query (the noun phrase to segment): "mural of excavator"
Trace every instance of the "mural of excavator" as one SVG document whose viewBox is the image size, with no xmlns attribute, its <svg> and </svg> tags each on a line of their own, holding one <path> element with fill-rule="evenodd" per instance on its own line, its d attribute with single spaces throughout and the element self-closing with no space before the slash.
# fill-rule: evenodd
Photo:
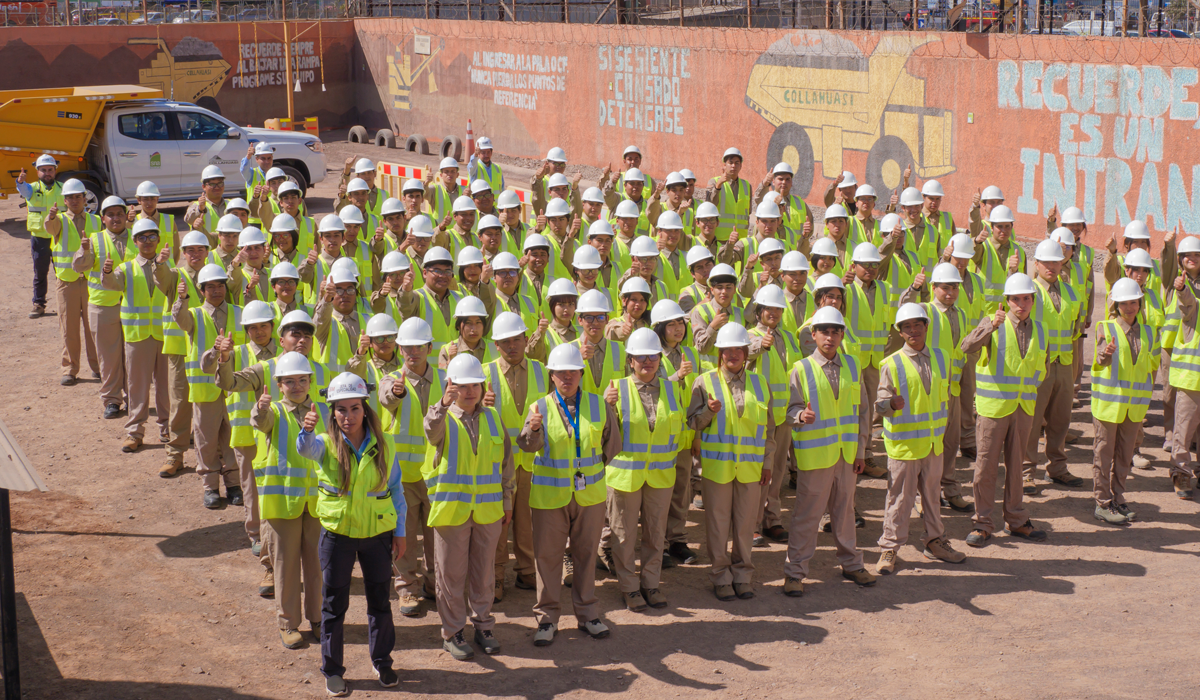
<svg viewBox="0 0 1200 700">
<path fill-rule="evenodd" d="M 150 68 L 139 69 L 139 85 L 160 89 L 167 99 L 196 104 L 219 114 L 220 110 L 216 97 L 232 68 L 214 44 L 187 36 L 177 44 L 174 50 L 170 49 L 162 38 L 133 38 L 128 40 L 128 45 L 157 45 L 160 50 L 151 60 Z"/>
<path fill-rule="evenodd" d="M 394 52 L 386 57 L 389 75 L 389 93 L 393 98 L 393 105 L 396 109 L 411 110 L 412 104 L 412 93 L 416 82 L 422 74 L 428 72 L 428 93 L 437 92 L 437 86 L 431 68 L 434 57 L 444 49 L 444 40 L 425 35 L 421 38 L 427 48 L 426 55 L 417 54 L 417 37 L 414 31 L 408 35 L 395 45 Z M 414 69 L 413 65 L 414 57 L 421 60 Z"/>
<path fill-rule="evenodd" d="M 923 179 L 943 176 L 956 170 L 952 162 L 953 112 L 926 106 L 925 81 L 906 72 L 907 63 L 915 48 L 938 39 L 937 35 L 886 34 L 868 56 L 849 39 L 821 31 L 795 33 L 774 43 L 758 59 L 751 71 L 744 103 L 775 127 L 767 149 L 767 168 L 786 160 L 796 169 L 793 191 L 807 194 L 812 187 L 814 164 L 819 161 L 823 178 L 834 179 L 843 171 L 843 150 L 863 151 L 868 153 L 865 180 L 883 196 L 901 183 L 903 169 L 911 163 L 917 176 Z"/>
</svg>

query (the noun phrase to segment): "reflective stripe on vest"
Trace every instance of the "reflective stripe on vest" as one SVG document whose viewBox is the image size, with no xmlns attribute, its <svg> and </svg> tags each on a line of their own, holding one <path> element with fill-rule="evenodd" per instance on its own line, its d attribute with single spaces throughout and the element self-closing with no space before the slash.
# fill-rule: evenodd
<svg viewBox="0 0 1200 700">
<path fill-rule="evenodd" d="M 1099 336 L 1096 347 L 1101 347 L 1114 340 L 1118 348 L 1107 367 L 1093 364 L 1091 378 L 1091 399 L 1092 415 L 1099 420 L 1111 423 L 1120 423 L 1127 420 L 1139 422 L 1144 419 L 1150 403 L 1154 387 L 1153 370 L 1156 364 L 1158 349 L 1154 342 L 1152 329 L 1141 323 L 1138 329 L 1142 347 L 1135 362 L 1132 357 L 1132 349 L 1127 336 L 1121 329 L 1115 318 L 1098 323 Z"/>
<path fill-rule="evenodd" d="M 543 447 L 533 458 L 533 472 L 531 480 L 530 504 L 532 508 L 553 509 L 565 506 L 574 498 L 582 507 L 604 502 L 606 494 L 601 438 L 605 415 L 600 394 L 582 392 L 579 407 L 579 441 L 580 451 L 577 457 L 575 439 L 572 439 L 552 393 L 535 402 L 543 418 Z M 573 478 L 577 472 L 583 475 L 584 487 L 582 491 L 574 490 Z"/>
<path fill-rule="evenodd" d="M 839 458 L 851 463 L 857 455 L 859 416 L 859 373 L 857 359 L 843 352 L 838 354 L 840 359 L 838 396 L 834 398 L 830 381 L 811 355 L 795 365 L 793 371 L 801 374 L 806 401 L 816 414 L 816 420 L 811 424 L 793 425 L 792 430 L 792 444 L 797 468 L 801 470 L 831 468 Z"/>
<path fill-rule="evenodd" d="M 710 396 L 719 396 L 723 406 L 708 427 L 700 432 L 702 468 L 704 477 L 718 483 L 730 483 L 735 477 L 741 484 L 756 481 L 761 477 L 766 442 L 767 394 L 760 376 L 749 372 L 745 374 L 746 387 L 742 415 L 738 416 L 731 391 L 720 374 L 720 370 L 711 370 L 700 378 L 707 387 Z"/>
<path fill-rule="evenodd" d="M 729 182 L 723 183 L 717 194 L 717 206 L 719 213 L 718 224 L 715 231 L 716 239 L 723 242 L 728 240 L 730 233 L 734 230 L 744 233 L 748 230 L 750 208 L 751 190 L 748 182 L 740 178 L 736 182 L 738 189 L 736 200 Z"/>
<path fill-rule="evenodd" d="M 982 353 L 976 365 L 976 405 L 980 414 L 992 418 L 1000 418 L 1011 414 L 1019 402 L 1021 408 L 1032 416 L 1038 388 L 1044 375 L 1047 343 L 1043 326 L 1035 321 L 1031 321 L 1032 336 L 1024 357 L 1020 355 L 1015 329 L 1011 321 L 1006 318 L 1003 328 L 996 331 L 995 354 L 989 353 L 986 362 Z"/>
<path fill-rule="evenodd" d="M 946 425 L 947 413 L 946 386 L 948 374 L 948 362 L 945 352 L 936 348 L 929 348 L 931 374 L 929 391 L 925 390 L 914 361 L 910 359 L 901 351 L 892 354 L 884 362 L 880 372 L 890 372 L 896 387 L 896 395 L 904 397 L 906 404 L 903 409 L 883 418 L 883 435 L 889 458 L 908 460 L 923 459 L 931 453 L 942 454 L 942 440 Z"/>
<path fill-rule="evenodd" d="M 659 394 L 656 404 L 655 426 L 650 430 L 645 409 L 633 378 L 628 377 L 617 382 L 623 437 L 622 451 L 607 465 L 607 482 L 610 487 L 625 492 L 633 492 L 646 485 L 652 488 L 668 488 L 674 485 L 676 456 L 679 450 L 678 437 L 683 415 L 674 384 L 662 378 L 658 378 Z"/>
<path fill-rule="evenodd" d="M 165 295 L 147 276 L 143 268 L 136 259 L 122 264 L 125 283 L 125 288 L 120 309 L 120 317 L 124 341 L 130 343 L 152 338 L 163 341 L 162 317 L 160 311 L 165 301 Z"/>
<path fill-rule="evenodd" d="M 188 338 L 188 345 L 185 366 L 185 372 L 189 388 L 189 401 L 194 403 L 218 401 L 223 391 L 217 387 L 214 375 L 205 373 L 201 370 L 201 355 L 213 346 L 217 332 L 214 320 L 203 307 L 197 307 L 189 310 L 193 320 L 193 328 Z M 232 337 L 235 346 L 245 342 L 244 332 L 241 328 L 241 306 L 226 304 L 227 310 L 226 317 L 225 332 Z"/>
<path fill-rule="evenodd" d="M 300 430 L 299 423 L 281 402 L 273 402 L 270 409 L 275 414 L 275 425 L 268 437 L 266 447 L 254 462 L 254 473 L 262 519 L 293 519 L 300 516 L 306 506 L 311 514 L 316 514 L 317 480 L 314 462 L 299 455 L 295 448 L 296 437 Z M 319 420 L 315 431 L 319 433 L 325 430 L 323 420 Z"/>
</svg>

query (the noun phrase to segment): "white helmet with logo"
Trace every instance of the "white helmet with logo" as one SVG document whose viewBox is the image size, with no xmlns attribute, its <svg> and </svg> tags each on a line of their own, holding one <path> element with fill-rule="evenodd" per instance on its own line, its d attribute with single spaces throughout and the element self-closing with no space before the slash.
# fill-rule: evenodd
<svg viewBox="0 0 1200 700">
<path fill-rule="evenodd" d="M 369 397 L 369 388 L 365 380 L 355 374 L 348 372 L 343 372 L 333 379 L 324 393 L 327 402 L 331 404 L 339 400 L 358 399 L 365 399 Z"/>
</svg>

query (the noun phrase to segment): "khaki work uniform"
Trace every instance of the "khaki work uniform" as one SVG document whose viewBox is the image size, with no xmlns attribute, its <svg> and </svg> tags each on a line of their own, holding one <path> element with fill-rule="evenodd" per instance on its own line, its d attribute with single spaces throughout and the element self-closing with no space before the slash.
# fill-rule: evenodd
<svg viewBox="0 0 1200 700">
<path fill-rule="evenodd" d="M 1125 504 L 1125 482 L 1132 471 L 1132 461 L 1143 422 L 1128 419 L 1120 423 L 1105 422 L 1093 417 L 1095 439 L 1093 467 L 1094 496 L 1098 506 L 1105 507 Z M 1131 350 L 1131 362 L 1136 363 L 1141 352 L 1150 352 L 1150 348 L 1144 348 L 1141 344 L 1141 332 L 1137 321 L 1131 325 L 1118 316 L 1117 324 L 1125 334 Z M 1101 366 L 1111 365 L 1113 357 L 1101 361 L 1097 347 L 1097 364 Z M 1180 391 L 1177 396 L 1182 397 L 1186 392 Z"/>
<path fill-rule="evenodd" d="M 111 306 L 99 306 L 88 303 L 88 325 L 91 329 L 98 358 L 101 378 L 100 395 L 104 406 L 122 406 L 126 397 L 125 358 L 123 333 L 120 318 L 120 301 Z M 95 259 L 95 251 L 90 248 L 86 250 L 81 246 L 76 252 L 72 262 L 73 270 L 86 277 L 91 272 Z M 128 229 L 117 236 L 105 231 L 112 241 L 115 254 L 110 254 L 116 268 L 125 255 L 126 248 L 130 243 Z"/>
<path fill-rule="evenodd" d="M 667 546 L 677 543 L 686 545 L 688 541 L 686 532 L 688 511 L 692 502 L 692 493 L 700 489 L 699 461 L 693 454 L 692 445 L 681 445 L 681 451 L 677 454 L 675 467 L 676 473 L 670 507 L 668 512 L 665 538 Z M 664 347 L 664 356 L 671 361 L 672 365 L 678 368 L 686 358 L 678 346 L 671 348 Z M 682 376 L 678 382 L 681 392 L 690 390 L 690 387 L 683 387 Z M 700 368 L 696 367 L 694 371 L 699 372 Z"/>
<path fill-rule="evenodd" d="M 71 282 L 66 282 L 55 274 L 57 312 L 59 317 L 60 334 L 64 344 L 62 360 L 63 374 L 67 376 L 76 377 L 81 367 L 81 342 L 85 352 L 89 367 L 94 375 L 100 375 L 100 366 L 88 312 L 88 296 L 87 277 L 84 273 Z M 79 216 L 71 217 L 70 212 L 66 212 L 80 237 L 85 236 L 86 218 L 82 211 Z M 69 235 L 67 231 L 60 230 L 60 236 Z M 79 333 L 82 325 L 83 334 Z"/>
<path fill-rule="evenodd" d="M 1192 457 L 1190 446 L 1200 426 L 1200 391 L 1193 391 L 1172 387 L 1175 399 L 1174 430 L 1168 434 L 1171 446 L 1170 473 L 1171 477 L 1181 476 L 1190 478 L 1194 471 L 1200 476 L 1200 469 L 1189 467 Z M 1197 302 L 1196 292 L 1198 281 L 1189 278 L 1184 291 L 1177 294 L 1180 316 L 1180 325 L 1176 341 L 1177 345 L 1189 341 L 1194 337 L 1200 324 L 1200 306 Z M 1166 351 L 1162 357 L 1166 359 Z"/>
<path fill-rule="evenodd" d="M 217 491 L 223 481 L 227 489 L 231 487 L 238 488 L 240 484 L 239 469 L 230 443 L 231 439 L 231 426 L 223 393 L 216 401 L 193 403 L 193 416 L 192 429 L 197 459 L 197 474 L 202 477 L 206 491 Z M 185 333 L 194 334 L 193 317 L 186 305 L 186 300 L 177 297 L 172 309 L 174 320 Z M 229 303 L 223 303 L 217 308 L 205 301 L 201 307 L 212 318 L 215 328 L 220 331 L 226 328 Z M 261 379 L 258 392 L 251 395 L 258 396 L 261 392 Z"/>
<path fill-rule="evenodd" d="M 521 578 L 533 577 L 536 573 L 533 549 L 532 513 L 529 503 L 532 474 L 532 470 L 516 467 L 515 472 L 515 491 L 513 495 L 511 529 L 516 575 Z M 500 370 L 519 412 L 524 415 L 528 400 L 528 360 L 523 360 L 517 364 L 510 364 L 502 357 L 498 360 Z M 509 527 L 504 525 L 497 542 L 495 564 L 496 581 L 504 581 L 505 567 L 508 560 Z"/>
<path fill-rule="evenodd" d="M 762 487 L 762 502 L 756 517 L 756 527 L 760 533 L 777 526 L 782 527 L 782 518 L 781 487 L 787 476 L 788 459 L 791 454 L 791 426 L 786 420 L 782 424 L 775 426 L 774 439 L 771 444 L 772 449 L 764 454 L 764 469 L 770 473 L 770 481 Z M 755 330 L 764 334 L 770 332 L 773 338 L 771 347 L 765 350 L 763 346 L 764 336 L 750 335 L 749 358 L 756 358 L 766 352 L 775 352 L 777 362 L 790 371 L 787 355 L 787 342 L 779 329 L 769 329 L 760 323 Z M 770 380 L 764 376 L 764 381 Z"/>
<path fill-rule="evenodd" d="M 128 436 L 139 441 L 143 441 L 145 424 L 149 416 L 150 393 L 153 382 L 156 416 L 160 434 L 168 432 L 170 406 L 167 357 L 162 353 L 163 341 L 152 336 L 136 342 L 123 343 L 126 373 L 127 421 L 124 427 Z M 113 272 L 102 275 L 102 285 L 106 290 L 123 292 L 127 287 L 123 266 L 114 266 Z M 153 298 L 155 268 L 160 266 L 153 260 L 147 259 L 139 254 L 132 262 L 142 267 L 147 285 L 149 298 Z"/>
<path fill-rule="evenodd" d="M 187 450 L 192 439 L 191 425 L 193 412 L 186 374 L 186 348 L 184 354 L 167 354 L 167 382 L 170 405 L 170 415 L 168 423 L 168 441 L 165 447 L 167 460 L 182 466 L 184 454 Z M 166 265 L 158 265 L 155 269 L 155 281 L 173 309 L 181 274 L 188 275 L 194 287 L 199 270 L 194 270 L 185 262 L 177 268 L 173 269 Z"/>
<path fill-rule="evenodd" d="M 1046 438 L 1047 478 L 1072 478 L 1067 466 L 1066 445 L 1067 431 L 1070 425 L 1074 398 L 1074 384 L 1073 363 L 1069 365 L 1048 359 L 1045 376 L 1038 389 L 1032 426 L 1026 446 L 1023 473 L 1024 480 L 1031 483 L 1036 475 L 1038 460 L 1039 434 L 1044 424 Z M 1059 280 L 1046 285 L 1045 290 L 1056 309 L 1060 309 L 1063 303 Z"/>
</svg>

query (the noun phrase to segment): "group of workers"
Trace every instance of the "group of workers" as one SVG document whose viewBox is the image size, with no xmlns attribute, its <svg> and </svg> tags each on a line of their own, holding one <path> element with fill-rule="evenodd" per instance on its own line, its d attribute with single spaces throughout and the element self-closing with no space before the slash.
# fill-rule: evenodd
<svg viewBox="0 0 1200 700">
<path fill-rule="evenodd" d="M 792 187 L 793 168 L 780 162 L 757 187 L 741 177 L 742 154 L 730 147 L 701 198 L 692 171 L 670 172 L 660 183 L 642 172 L 642 151 L 625 148 L 621 173 L 605 170 L 596 188 L 567 177 L 564 150 L 552 148 L 531 183 L 531 206 L 509 189 L 484 137 L 463 178 L 453 157 L 391 194 L 377 186 L 375 164 L 365 158 L 346 161 L 335 212 L 317 216 L 262 142 L 250 147 L 241 166 L 245 192 L 227 199 L 222 169 L 205 167 L 202 192 L 178 228 L 151 181 L 138 186 L 136 206 L 109 196 L 90 214 L 81 181 L 59 178 L 53 156 L 38 157 L 36 181 L 20 175 L 35 263 L 34 318 L 44 314 L 48 264 L 54 264 L 64 386 L 75 385 L 85 347 L 107 419 L 126 414 L 124 453 L 141 449 L 153 394 L 166 478 L 178 475 L 191 442 L 207 508 L 246 506 L 245 533 L 265 572 L 258 593 L 276 598 L 281 641 L 288 649 L 304 646 L 303 621 L 321 645 L 328 691 L 343 695 L 342 630 L 354 561 L 363 568 L 372 664 L 384 686 L 395 685 L 390 587 L 396 587 L 401 615 L 416 616 L 435 599 L 444 649 L 456 659 L 500 652 L 491 609 L 504 595 L 511 540 L 516 588 L 536 591 L 534 645 L 553 643 L 567 585 L 580 631 L 607 638 L 592 570 L 614 577 L 629 611 L 666 607 L 661 569 L 699 561 L 686 528 L 689 508 L 702 509 L 710 581 L 721 602 L 754 597 L 753 549 L 770 541 L 788 545 L 782 593 L 800 597 L 821 529 L 832 534 L 843 576 L 863 587 L 896 570 L 915 506 L 923 522 L 920 551 L 928 559 L 960 564 L 967 557 L 945 536 L 941 508 L 973 514 L 967 546 L 984 548 L 999 528 L 1016 539 L 1045 541 L 1023 499 L 1039 489 L 1038 471 L 1067 488 L 1085 485 L 1068 467 L 1065 448 L 1083 377 L 1083 335 L 1094 333 L 1089 392 L 1096 437 L 1092 473 L 1096 518 L 1111 525 L 1135 520 L 1124 486 L 1143 438 L 1142 424 L 1161 365 L 1173 487 L 1180 498 L 1192 497 L 1192 438 L 1200 424 L 1200 335 L 1196 334 L 1200 239 L 1168 234 L 1160 256 L 1151 257 L 1149 230 L 1138 220 L 1108 242 L 1104 294 L 1093 288 L 1093 253 L 1080 209 L 1053 212 L 1030 263 L 1014 236 L 1014 216 L 994 185 L 975 195 L 964 232 L 941 206 L 944 193 L 936 179 L 892 193 L 877 219 L 878 193 L 846 171 L 827 191 L 821 221 Z M 888 480 L 878 559 L 869 572 L 856 539 L 858 475 Z M 959 453 L 975 463 L 968 501 L 954 466 Z M 796 498 L 785 524 L 781 490 L 790 473 Z M 1001 461 L 1005 472 L 1000 513 L 994 511 Z M 886 460 L 871 449 L 878 421 Z M 1107 310 L 1092 329 L 1093 298 Z"/>
</svg>

